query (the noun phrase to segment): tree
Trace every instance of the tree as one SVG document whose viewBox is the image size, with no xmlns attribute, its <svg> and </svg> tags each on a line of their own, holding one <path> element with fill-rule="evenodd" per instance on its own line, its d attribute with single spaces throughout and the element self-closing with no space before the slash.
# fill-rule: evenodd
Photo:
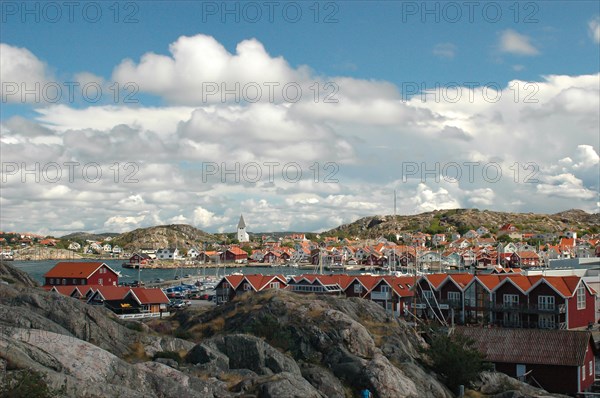
<svg viewBox="0 0 600 398">
<path fill-rule="evenodd" d="M 460 385 L 468 386 L 470 382 L 474 381 L 481 371 L 491 370 L 491 365 L 484 361 L 485 357 L 473 347 L 473 341 L 459 334 L 455 333 L 450 336 L 443 332 L 439 331 L 434 333 L 430 346 L 424 351 L 432 361 L 432 369 L 441 376 L 443 381 L 453 392 L 457 393 Z"/>
</svg>

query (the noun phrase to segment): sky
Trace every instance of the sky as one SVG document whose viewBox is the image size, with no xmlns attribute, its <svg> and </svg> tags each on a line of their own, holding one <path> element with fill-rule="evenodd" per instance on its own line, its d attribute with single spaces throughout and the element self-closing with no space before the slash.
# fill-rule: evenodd
<svg viewBox="0 0 600 398">
<path fill-rule="evenodd" d="M 343 1 L 210 1 L 36 2 L 2 1 L 0 31 L 0 152 L 1 158 L 0 231 L 23 231 L 60 236 L 76 231 L 121 232 L 152 225 L 186 223 L 209 232 L 233 232 L 242 213 L 250 231 L 323 231 L 365 216 L 393 214 L 396 192 L 396 214 L 414 214 L 438 209 L 473 208 L 515 212 L 554 213 L 573 208 L 600 212 L 600 3 L 596 1 Z"/>
</svg>

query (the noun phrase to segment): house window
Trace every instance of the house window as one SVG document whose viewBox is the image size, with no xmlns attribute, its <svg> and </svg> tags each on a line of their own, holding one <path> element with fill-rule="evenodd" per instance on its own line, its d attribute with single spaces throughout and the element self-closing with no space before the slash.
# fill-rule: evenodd
<svg viewBox="0 0 600 398">
<path fill-rule="evenodd" d="M 358 283 L 354 285 L 354 293 L 362 293 L 362 285 L 361 285 Z"/>
<path fill-rule="evenodd" d="M 582 366 L 582 380 L 583 382 L 586 378 L 585 366 Z"/>
<path fill-rule="evenodd" d="M 98 284 L 101 285 L 103 285 L 103 279 L 101 278 L 98 279 Z"/>
<path fill-rule="evenodd" d="M 503 312 L 503 326 L 506 327 L 521 327 L 521 319 L 518 313 L 509 312 L 505 312 L 504 314 Z"/>
<path fill-rule="evenodd" d="M 593 362 L 594 361 L 590 360 L 588 368 L 589 368 L 589 376 L 592 376 L 593 372 Z"/>
<path fill-rule="evenodd" d="M 72 284 L 75 284 L 73 285 L 77 284 L 77 279 L 73 278 L 72 280 Z"/>
<path fill-rule="evenodd" d="M 586 307 L 586 299 L 585 288 L 583 284 L 580 284 L 580 285 L 577 290 L 577 308 L 578 310 L 587 308 Z"/>
<path fill-rule="evenodd" d="M 81 279 L 81 280 L 80 284 L 83 285 L 85 285 L 86 284 L 86 280 L 85 279 Z"/>
<path fill-rule="evenodd" d="M 423 295 L 425 299 L 429 300 L 433 300 L 433 296 L 434 296 L 432 291 L 430 290 L 423 290 Z"/>
<path fill-rule="evenodd" d="M 249 283 L 244 283 L 243 289 L 244 291 L 248 291 L 251 290 L 251 287 Z"/>
<path fill-rule="evenodd" d="M 448 300 L 451 302 L 455 303 L 459 303 L 461 299 L 460 298 L 460 292 L 448 292 Z"/>
<path fill-rule="evenodd" d="M 226 289 L 230 288 L 230 285 L 226 282 L 225 281 L 222 285 L 223 290 L 224 289 Z"/>
<path fill-rule="evenodd" d="M 390 291 L 390 287 L 387 285 L 382 285 L 380 289 L 381 292 L 384 293 L 388 293 Z"/>
<path fill-rule="evenodd" d="M 66 279 L 62 279 L 62 284 L 65 285 L 67 284 Z"/>
<path fill-rule="evenodd" d="M 509 308 L 517 308 L 519 304 L 519 296 L 514 294 L 504 294 L 503 297 L 503 301 L 504 307 Z"/>
<path fill-rule="evenodd" d="M 275 289 L 279 289 L 280 287 L 280 283 L 278 282 L 273 282 L 270 284 L 270 288 Z"/>
<path fill-rule="evenodd" d="M 51 285 L 54 284 L 54 278 L 50 278 L 49 282 Z"/>
<path fill-rule="evenodd" d="M 555 297 L 553 296 L 538 296 L 538 306 L 540 310 L 554 310 L 555 308 Z"/>
<path fill-rule="evenodd" d="M 539 315 L 538 322 L 538 327 L 542 329 L 555 329 L 556 325 L 555 324 L 555 317 L 552 315 L 547 315 L 541 314 L 543 315 Z"/>
</svg>

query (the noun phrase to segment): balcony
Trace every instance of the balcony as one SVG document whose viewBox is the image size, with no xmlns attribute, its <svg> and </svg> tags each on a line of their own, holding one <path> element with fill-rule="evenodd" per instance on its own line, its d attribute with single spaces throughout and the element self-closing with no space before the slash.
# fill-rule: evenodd
<svg viewBox="0 0 600 398">
<path fill-rule="evenodd" d="M 512 312 L 525 313 L 540 314 L 538 313 L 547 314 L 562 314 L 566 312 L 565 304 L 554 305 L 522 304 L 505 303 L 499 304 L 494 303 L 492 306 L 492 310 L 498 312 Z"/>
<path fill-rule="evenodd" d="M 448 310 L 451 308 L 458 309 L 462 309 L 462 305 L 461 301 L 449 300 L 436 300 L 432 298 L 428 301 L 424 298 L 418 298 L 416 302 L 415 308 L 420 309 L 428 308 L 431 304 L 431 307 L 436 308 L 436 303 L 440 310 Z"/>
<path fill-rule="evenodd" d="M 377 292 L 373 291 L 372 293 L 371 291 L 371 300 L 378 300 L 380 301 L 391 300 L 392 297 L 391 292 Z"/>
</svg>

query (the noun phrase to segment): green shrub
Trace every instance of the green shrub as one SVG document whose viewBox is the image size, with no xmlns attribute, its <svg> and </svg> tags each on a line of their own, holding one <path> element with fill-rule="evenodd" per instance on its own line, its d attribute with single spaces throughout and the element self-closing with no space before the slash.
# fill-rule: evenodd
<svg viewBox="0 0 600 398">
<path fill-rule="evenodd" d="M 473 347 L 473 341 L 463 336 L 456 333 L 450 336 L 441 331 L 434 334 L 429 348 L 424 350 L 432 362 L 432 369 L 441 376 L 444 383 L 448 388 L 457 393 L 460 385 L 468 386 L 482 371 L 491 370 L 491 365 L 484 361 L 485 357 Z"/>
<path fill-rule="evenodd" d="M 43 375 L 30 369 L 8 372 L 4 384 L 5 385 L 0 385 L 0 398 L 53 398 L 62 396 L 63 391 L 54 391 L 49 388 Z"/>
</svg>

